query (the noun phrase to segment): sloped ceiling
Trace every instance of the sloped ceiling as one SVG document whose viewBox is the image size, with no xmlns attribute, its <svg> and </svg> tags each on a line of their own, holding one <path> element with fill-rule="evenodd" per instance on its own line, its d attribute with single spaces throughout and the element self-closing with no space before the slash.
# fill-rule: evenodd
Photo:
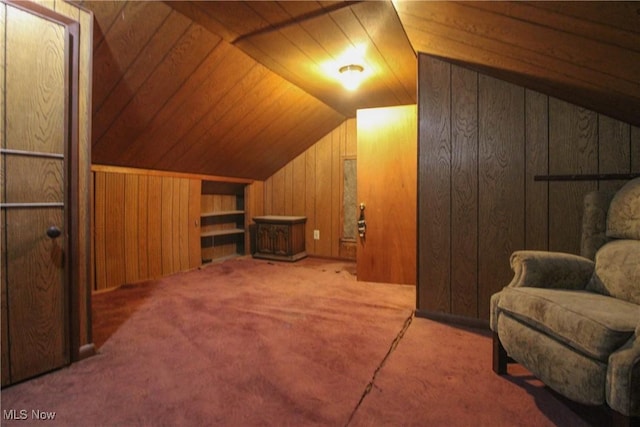
<svg viewBox="0 0 640 427">
<path fill-rule="evenodd" d="M 170 5 L 240 49 L 284 78 L 348 117 L 355 117 L 358 108 L 411 104 L 416 102 L 416 57 L 391 2 L 347 2 L 283 1 L 223 2 L 219 1 L 197 2 L 170 1 Z M 367 77 L 356 92 L 345 91 L 336 78 L 338 68 L 353 62 L 364 65 Z M 347 53 L 352 48 L 360 52 Z"/>
<path fill-rule="evenodd" d="M 86 1 L 81 4 L 94 12 L 94 67 L 92 159 L 94 163 L 255 179 L 267 178 L 361 108 L 414 103 L 416 95 L 416 57 L 391 3 L 387 2 L 120 2 Z M 323 74 L 323 64 L 335 62 L 349 46 L 365 46 L 365 67 L 374 71 L 357 92 L 346 92 L 336 79 Z"/>
<path fill-rule="evenodd" d="M 350 1 L 149 1 L 76 1 L 94 12 L 93 163 L 97 163 L 264 180 L 361 108 L 416 103 L 416 51 L 442 57 L 636 125 L 640 126 L 640 2 L 445 2 L 400 0 L 368 2 Z M 345 92 L 334 77 L 324 72 L 327 63 L 334 70 L 344 63 L 343 53 L 350 47 L 362 47 L 364 65 L 370 74 L 356 93 Z"/>
<path fill-rule="evenodd" d="M 409 1 L 397 0 L 395 4 L 401 21 L 415 50 L 456 61 L 496 76 L 633 124 L 640 126 L 640 2 L 541 1 L 525 2 L 481 1 L 463 2 Z"/>
</svg>

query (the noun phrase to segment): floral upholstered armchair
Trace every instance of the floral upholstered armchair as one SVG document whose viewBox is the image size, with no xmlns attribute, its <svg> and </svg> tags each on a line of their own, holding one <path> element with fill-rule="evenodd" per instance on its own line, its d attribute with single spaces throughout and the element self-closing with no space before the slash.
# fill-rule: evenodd
<svg viewBox="0 0 640 427">
<path fill-rule="evenodd" d="M 519 251 L 512 254 L 510 262 L 515 277 L 504 289 L 492 296 L 490 325 L 494 335 L 493 370 L 499 374 L 507 374 L 507 362 L 514 361 L 520 363 L 551 388 L 572 400 L 589 405 L 607 405 L 611 410 L 613 424 L 628 425 L 637 423 L 640 416 L 640 177 L 629 182 L 612 197 L 601 193 L 591 193 L 585 199 L 583 226 L 582 256 L 555 252 Z"/>
</svg>

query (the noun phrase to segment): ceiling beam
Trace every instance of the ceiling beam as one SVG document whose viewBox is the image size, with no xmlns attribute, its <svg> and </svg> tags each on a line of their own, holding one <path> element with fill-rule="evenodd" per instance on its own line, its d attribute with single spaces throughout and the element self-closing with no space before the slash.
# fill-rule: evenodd
<svg viewBox="0 0 640 427">
<path fill-rule="evenodd" d="M 234 45 L 250 38 L 276 31 L 307 21 L 334 11 L 340 10 L 362 2 L 364 0 L 356 0 L 352 1 L 346 1 L 325 7 L 283 21 L 242 35 L 231 42 Z"/>
</svg>

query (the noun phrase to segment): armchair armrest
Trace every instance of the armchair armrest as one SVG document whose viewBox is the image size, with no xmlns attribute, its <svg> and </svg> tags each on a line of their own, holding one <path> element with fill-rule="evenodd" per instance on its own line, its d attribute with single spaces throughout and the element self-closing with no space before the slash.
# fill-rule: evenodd
<svg viewBox="0 0 640 427">
<path fill-rule="evenodd" d="M 511 255 L 510 262 L 511 267 L 514 272 L 514 276 L 508 287 L 531 287 L 580 290 L 585 289 L 593 274 L 595 265 L 593 261 L 583 257 L 567 253 L 525 250 L 515 252 Z"/>
</svg>

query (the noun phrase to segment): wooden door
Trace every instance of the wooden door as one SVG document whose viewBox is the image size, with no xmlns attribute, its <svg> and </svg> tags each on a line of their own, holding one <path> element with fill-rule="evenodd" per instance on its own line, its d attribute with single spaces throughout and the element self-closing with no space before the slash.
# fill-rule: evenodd
<svg viewBox="0 0 640 427">
<path fill-rule="evenodd" d="M 366 234 L 364 238 L 360 237 L 357 252 L 357 280 L 416 285 L 416 209 L 417 189 L 416 185 L 417 165 L 417 128 L 416 105 L 357 110 L 357 185 L 358 203 L 365 203 Z"/>
<path fill-rule="evenodd" d="M 14 5 L 4 3 L 0 6 L 2 18 L 4 90 L 2 94 L 2 144 L 1 149 L 2 175 L 2 363 L 2 384 L 14 383 L 69 363 L 68 322 L 68 249 L 68 223 L 67 164 L 70 138 L 69 119 L 69 55 L 70 37 L 66 26 Z"/>
</svg>

